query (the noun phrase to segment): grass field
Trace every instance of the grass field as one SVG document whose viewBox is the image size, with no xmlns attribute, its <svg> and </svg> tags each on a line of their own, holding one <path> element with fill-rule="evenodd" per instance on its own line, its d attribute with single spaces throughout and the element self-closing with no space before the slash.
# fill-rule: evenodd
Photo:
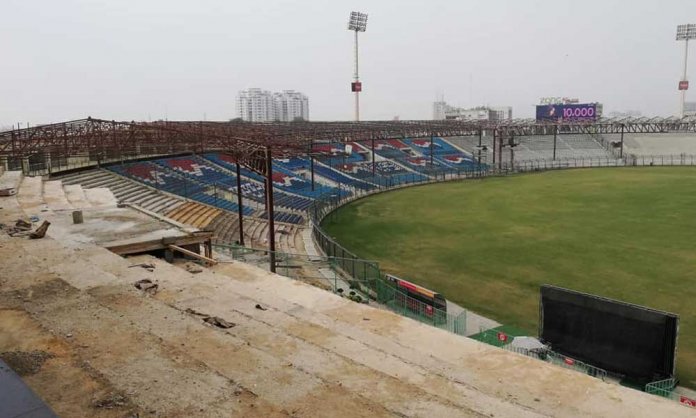
<svg viewBox="0 0 696 418">
<path fill-rule="evenodd" d="M 683 385 L 696 389 L 696 168 L 655 168 L 571 170 L 414 187 L 373 196 L 343 207 L 324 222 L 324 228 L 340 242 L 363 258 L 378 260 L 383 269 L 438 291 L 450 299 L 472 310 L 536 335 L 539 284 L 548 283 L 673 312 L 681 315 L 677 371 Z"/>
</svg>

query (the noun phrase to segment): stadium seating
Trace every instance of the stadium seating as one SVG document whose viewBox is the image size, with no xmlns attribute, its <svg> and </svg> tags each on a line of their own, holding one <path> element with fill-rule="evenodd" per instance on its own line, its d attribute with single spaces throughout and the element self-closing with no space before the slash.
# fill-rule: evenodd
<svg viewBox="0 0 696 418">
<path fill-rule="evenodd" d="M 323 195 L 340 194 L 344 196 L 350 195 L 350 191 L 346 189 L 339 190 L 336 188 L 316 183 L 313 191 L 310 182 L 302 178 L 292 171 L 275 163 L 272 179 L 275 188 L 282 191 L 311 198 L 317 198 Z M 236 165 L 234 159 L 226 154 L 212 153 L 204 154 L 204 158 L 228 170 L 236 170 Z M 265 177 L 246 169 L 241 170 L 242 175 L 263 183 L 265 182 Z"/>
<path fill-rule="evenodd" d="M 114 165 L 107 168 L 110 170 L 121 175 L 141 182 L 155 188 L 229 211 L 236 212 L 240 212 L 237 203 L 225 199 L 220 195 L 216 195 L 211 188 L 192 180 L 186 175 L 177 174 L 174 170 L 165 167 L 159 164 L 147 162 L 138 162 L 119 165 Z M 244 206 L 243 211 L 243 215 L 253 215 L 254 209 L 250 207 Z"/>
<path fill-rule="evenodd" d="M 375 152 L 381 156 L 388 159 L 401 160 L 408 157 L 418 156 L 413 149 L 400 140 L 392 139 L 394 140 L 381 140 L 375 141 Z"/>
<path fill-rule="evenodd" d="M 216 170 L 208 164 L 197 157 L 175 157 L 156 160 L 154 162 L 163 167 L 168 168 L 190 177 L 195 180 L 201 181 L 210 184 L 214 184 L 218 183 L 226 185 L 230 185 L 235 184 L 235 178 L 220 170 Z"/>
<path fill-rule="evenodd" d="M 204 191 L 205 187 L 201 185 L 176 174 L 172 171 L 150 162 L 137 162 L 110 166 L 108 169 L 126 177 L 136 180 L 161 190 L 187 197 Z"/>
<path fill-rule="evenodd" d="M 275 159 L 273 163 L 292 171 L 296 173 L 301 171 L 310 169 L 310 162 L 307 158 L 293 157 L 285 159 Z"/>
<path fill-rule="evenodd" d="M 431 173 L 436 171 L 440 171 L 449 168 L 449 166 L 445 165 L 441 160 L 433 158 L 431 163 L 431 157 L 409 157 L 403 160 L 403 162 L 408 167 L 414 170 L 424 173 Z"/>
<path fill-rule="evenodd" d="M 453 168 L 460 169 L 475 168 L 477 165 L 476 161 L 470 156 L 462 153 L 458 153 L 456 154 L 449 154 L 441 155 L 434 157 L 434 159 L 448 166 Z"/>
<path fill-rule="evenodd" d="M 337 159 L 345 163 L 356 163 L 369 160 L 370 151 L 355 142 L 346 143 L 315 144 L 313 148 L 313 152 L 318 155 L 317 160 L 324 162 L 331 163 L 330 159 L 335 163 Z"/>
<path fill-rule="evenodd" d="M 433 155 L 458 154 L 463 154 L 461 151 L 440 137 L 434 137 L 432 140 L 432 151 Z M 401 141 L 415 150 L 424 155 L 430 155 L 431 151 L 431 139 L 413 139 L 407 138 Z"/>
<path fill-rule="evenodd" d="M 168 158 L 156 160 L 154 162 L 165 168 L 169 168 L 189 177 L 194 180 L 202 182 L 212 186 L 223 187 L 233 193 L 237 193 L 236 184 L 236 175 L 216 167 L 205 159 L 197 156 L 191 156 L 189 157 L 182 157 Z M 281 191 L 276 193 L 274 202 L 276 207 L 299 211 L 304 211 L 312 204 L 312 200 L 305 197 L 287 194 Z M 263 204 L 265 201 L 265 195 L 264 186 L 260 183 L 254 182 L 243 178 L 241 182 L 242 196 L 245 198 Z"/>
<path fill-rule="evenodd" d="M 352 187 L 363 190 L 369 190 L 375 188 L 374 184 L 365 181 L 361 181 L 355 178 L 342 173 L 342 172 L 328 167 L 322 164 L 317 162 L 314 166 L 315 175 L 318 175 L 328 179 L 336 183 Z M 371 177 L 371 170 L 369 173 Z"/>
<path fill-rule="evenodd" d="M 290 223 L 295 224 L 300 224 L 304 223 L 304 218 L 300 215 L 284 212 L 274 211 L 274 220 L 278 222 Z M 261 218 L 266 219 L 268 215 L 265 211 L 260 215 Z"/>
<path fill-rule="evenodd" d="M 422 139 L 412 139 L 406 138 L 402 142 L 410 146 L 411 148 L 424 157 L 424 160 L 419 158 L 409 159 L 408 157 L 405 161 L 410 167 L 424 173 L 431 173 L 448 169 L 453 168 L 459 169 L 472 167 L 476 164 L 472 156 L 460 150 L 442 138 L 435 136 L 432 140 L 432 147 L 430 138 Z M 433 165 L 430 164 L 430 158 L 432 154 Z"/>
<path fill-rule="evenodd" d="M 574 135 L 559 134 L 556 139 L 556 160 L 571 159 L 614 159 L 613 154 L 609 151 L 596 139 L 589 135 Z M 553 134 L 543 136 L 522 136 L 514 138 L 517 145 L 514 152 L 514 160 L 519 162 L 528 161 L 552 160 L 554 155 L 554 147 Z M 478 136 L 449 138 L 449 141 L 473 155 L 478 155 Z M 482 154 L 484 161 L 491 162 L 493 149 L 492 136 L 482 138 L 481 143 L 488 150 Z M 501 160 L 510 161 L 510 148 L 504 147 Z"/>
</svg>

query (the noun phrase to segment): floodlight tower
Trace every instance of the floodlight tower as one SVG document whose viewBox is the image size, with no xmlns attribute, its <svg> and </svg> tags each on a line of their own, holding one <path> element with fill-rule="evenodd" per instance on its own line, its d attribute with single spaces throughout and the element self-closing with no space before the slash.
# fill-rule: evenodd
<svg viewBox="0 0 696 418">
<path fill-rule="evenodd" d="M 678 25 L 677 29 L 676 40 L 685 42 L 683 76 L 679 83 L 679 89 L 681 93 L 680 106 L 680 117 L 683 118 L 685 109 L 685 95 L 689 85 L 687 77 L 688 47 L 688 41 L 691 39 L 696 39 L 696 24 L 684 24 L 682 25 Z"/>
<path fill-rule="evenodd" d="M 355 35 L 354 50 L 354 80 L 351 84 L 351 91 L 355 93 L 355 121 L 359 121 L 359 94 L 362 90 L 362 86 L 359 80 L 358 65 L 358 32 L 366 32 L 367 14 L 353 11 L 350 15 L 348 26 L 348 30 L 354 31 Z"/>
</svg>

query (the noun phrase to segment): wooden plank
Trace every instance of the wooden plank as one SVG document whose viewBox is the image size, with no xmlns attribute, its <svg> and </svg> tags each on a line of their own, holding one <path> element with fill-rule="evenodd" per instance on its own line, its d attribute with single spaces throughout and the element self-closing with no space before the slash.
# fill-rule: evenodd
<svg viewBox="0 0 696 418">
<path fill-rule="evenodd" d="M 213 265 L 217 264 L 217 261 L 211 258 L 206 257 L 199 254 L 195 252 L 179 247 L 175 245 L 169 245 L 168 248 L 174 251 L 177 251 L 189 256 L 199 259 Z"/>
<path fill-rule="evenodd" d="M 206 231 L 197 231 L 190 235 L 174 237 L 167 237 L 160 239 L 136 242 L 125 244 L 109 246 L 107 242 L 102 245 L 109 250 L 115 253 L 123 256 L 124 255 L 142 253 L 156 250 L 165 249 L 171 244 L 180 245 L 201 244 L 212 238 L 214 232 Z"/>
</svg>

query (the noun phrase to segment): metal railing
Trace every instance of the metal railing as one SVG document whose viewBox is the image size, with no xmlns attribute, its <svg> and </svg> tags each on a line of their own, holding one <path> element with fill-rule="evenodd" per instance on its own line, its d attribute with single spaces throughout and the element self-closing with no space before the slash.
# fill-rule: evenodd
<svg viewBox="0 0 696 418">
<path fill-rule="evenodd" d="M 367 302 L 370 296 L 369 290 L 375 286 L 368 281 L 351 281 L 346 279 L 341 266 L 347 262 L 339 257 L 327 256 L 311 256 L 304 254 L 291 253 L 278 251 L 272 252 L 267 249 L 246 247 L 247 246 L 220 244 L 213 244 L 214 250 L 218 253 L 229 257 L 233 260 L 251 264 L 265 270 L 269 270 L 271 254 L 275 254 L 275 261 L 276 273 L 286 277 L 302 281 L 333 292 L 350 296 L 361 296 L 357 300 Z M 355 291 L 355 295 L 350 294 Z"/>
<path fill-rule="evenodd" d="M 469 337 L 486 344 L 501 348 L 506 350 L 547 362 L 552 364 L 604 380 L 606 380 L 608 373 L 606 370 L 555 352 L 548 348 L 536 348 L 530 349 L 514 345 L 514 340 L 515 336 L 523 336 L 524 332 L 521 330 L 515 329 L 512 336 L 509 330 L 501 331 L 502 327 L 496 327 L 487 329 L 481 328 L 479 333 Z"/>
<path fill-rule="evenodd" d="M 685 395 L 677 392 L 676 379 L 674 377 L 652 382 L 645 385 L 644 391 L 647 393 L 666 398 L 680 403 L 681 404 L 692 408 L 696 408 L 696 400 Z"/>
<path fill-rule="evenodd" d="M 675 378 L 670 378 L 657 381 L 651 382 L 647 384 L 644 389 L 645 392 L 663 397 L 672 399 L 674 395 L 674 390 L 676 386 L 676 382 Z"/>
<path fill-rule="evenodd" d="M 406 293 L 384 280 L 376 280 L 376 298 L 378 302 L 388 307 L 393 311 L 399 314 L 416 320 L 451 332 L 462 336 L 466 336 L 466 311 L 462 310 L 459 314 L 455 315 L 434 307 L 411 297 Z"/>
</svg>

